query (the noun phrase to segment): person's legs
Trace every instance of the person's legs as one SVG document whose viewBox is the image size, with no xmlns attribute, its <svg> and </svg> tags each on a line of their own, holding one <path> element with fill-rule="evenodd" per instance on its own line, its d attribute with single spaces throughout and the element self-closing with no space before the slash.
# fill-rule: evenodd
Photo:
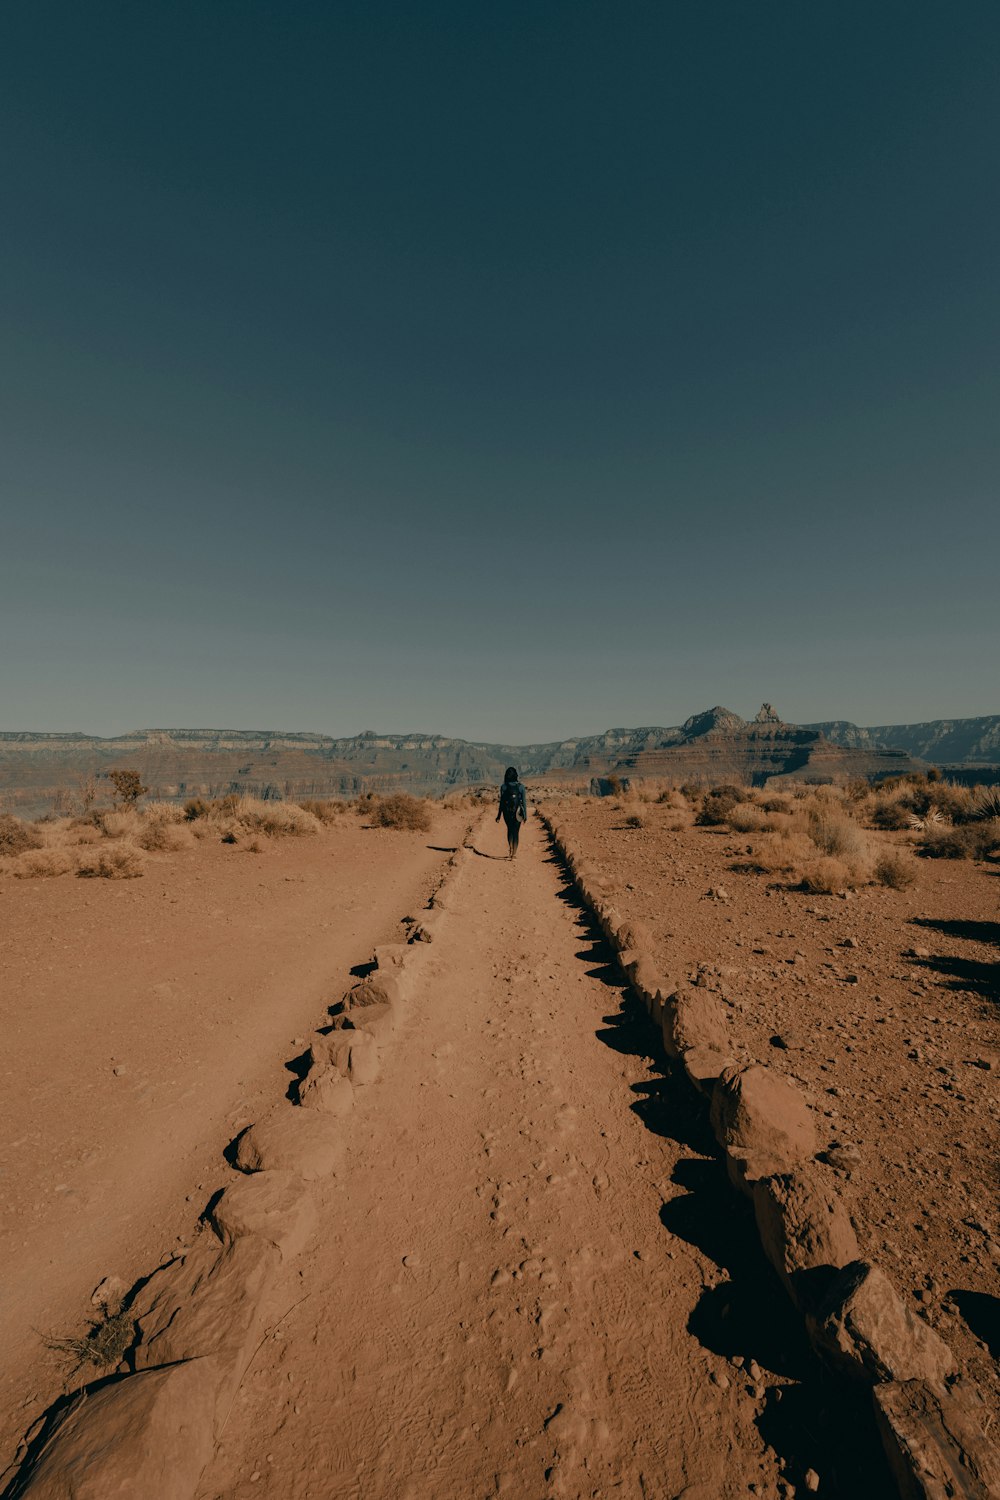
<svg viewBox="0 0 1000 1500">
<path fill-rule="evenodd" d="M 512 859 L 516 856 L 518 847 L 520 824 L 516 817 L 505 819 L 508 833 L 509 858 Z"/>
</svg>

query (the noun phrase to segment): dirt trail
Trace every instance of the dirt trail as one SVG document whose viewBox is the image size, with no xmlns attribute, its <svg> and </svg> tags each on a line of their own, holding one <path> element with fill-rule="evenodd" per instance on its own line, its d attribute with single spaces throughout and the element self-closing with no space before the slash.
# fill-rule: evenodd
<svg viewBox="0 0 1000 1500">
<path fill-rule="evenodd" d="M 669 1233 L 660 1217 L 665 1200 L 685 1197 L 673 1174 L 698 1153 L 644 1124 L 642 1101 L 662 1083 L 625 1037 L 617 972 L 606 965 L 534 822 L 526 832 L 517 863 L 506 863 L 503 831 L 487 822 L 402 1028 L 385 1045 L 382 1079 L 361 1090 L 350 1122 L 348 1164 L 319 1194 L 321 1235 L 282 1287 L 283 1323 L 261 1348 L 242 1387 L 201 1496 L 358 1497 L 367 1500 L 441 1500 L 445 1497 L 650 1496 L 706 1500 L 787 1492 L 757 1426 L 761 1392 L 687 1328 L 697 1305 L 727 1274 L 687 1238 Z"/>
</svg>

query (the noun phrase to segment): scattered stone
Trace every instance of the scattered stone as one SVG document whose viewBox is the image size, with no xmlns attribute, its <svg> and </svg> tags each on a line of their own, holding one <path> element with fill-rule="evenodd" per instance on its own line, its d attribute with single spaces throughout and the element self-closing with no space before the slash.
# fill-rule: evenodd
<svg viewBox="0 0 1000 1500">
<path fill-rule="evenodd" d="M 820 1479 L 816 1470 L 812 1468 L 808 1468 L 803 1477 L 803 1482 L 806 1490 L 812 1493 L 818 1492 L 820 1487 Z"/>
<path fill-rule="evenodd" d="M 351 1080 L 335 1066 L 312 1067 L 306 1078 L 299 1083 L 297 1094 L 298 1104 L 307 1111 L 317 1111 L 340 1118 L 351 1112 L 354 1105 L 354 1092 Z M 357 1035 L 352 1031 L 338 1034 L 350 1036 Z"/>
<path fill-rule="evenodd" d="M 124 1281 L 115 1274 L 102 1279 L 91 1295 L 91 1302 L 93 1306 L 108 1315 L 112 1316 L 118 1312 L 129 1288 Z"/>
</svg>

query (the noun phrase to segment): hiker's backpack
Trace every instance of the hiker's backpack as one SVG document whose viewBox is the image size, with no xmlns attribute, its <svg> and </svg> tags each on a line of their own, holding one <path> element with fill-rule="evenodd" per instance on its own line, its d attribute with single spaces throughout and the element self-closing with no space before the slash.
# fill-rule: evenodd
<svg viewBox="0 0 1000 1500">
<path fill-rule="evenodd" d="M 523 795 L 521 786 L 519 782 L 507 782 L 502 785 L 500 796 L 500 804 L 501 810 L 505 817 L 516 816 L 517 811 L 523 808 Z"/>
</svg>

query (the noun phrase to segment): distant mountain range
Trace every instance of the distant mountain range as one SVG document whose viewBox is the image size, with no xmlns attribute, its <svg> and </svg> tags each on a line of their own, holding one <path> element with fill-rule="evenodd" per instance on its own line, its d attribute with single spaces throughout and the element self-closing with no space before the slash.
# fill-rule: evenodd
<svg viewBox="0 0 1000 1500">
<path fill-rule="evenodd" d="M 858 749 L 886 747 L 905 750 L 908 754 L 935 764 L 950 765 L 1000 764 L 1000 714 L 973 718 L 929 721 L 912 724 L 860 727 L 848 721 L 830 721 L 803 726 L 817 731 L 836 744 Z"/>
<path fill-rule="evenodd" d="M 842 720 L 801 726 L 787 724 L 766 704 L 751 722 L 720 706 L 690 717 L 683 725 L 611 729 L 596 735 L 521 746 L 474 742 L 432 734 L 362 734 L 344 738 L 280 731 L 152 729 L 109 738 L 73 733 L 0 732 L 0 805 L 32 815 L 49 810 L 60 789 L 72 789 L 81 779 L 119 765 L 138 769 L 152 796 L 171 799 L 244 791 L 267 797 L 345 796 L 402 789 L 425 795 L 499 780 L 509 763 L 530 779 L 577 781 L 614 774 L 699 779 L 739 778 L 761 785 L 775 778 L 838 780 L 857 775 L 878 777 L 920 767 L 924 763 L 964 767 L 1000 765 L 1000 715 L 970 719 L 863 728 Z"/>
</svg>

